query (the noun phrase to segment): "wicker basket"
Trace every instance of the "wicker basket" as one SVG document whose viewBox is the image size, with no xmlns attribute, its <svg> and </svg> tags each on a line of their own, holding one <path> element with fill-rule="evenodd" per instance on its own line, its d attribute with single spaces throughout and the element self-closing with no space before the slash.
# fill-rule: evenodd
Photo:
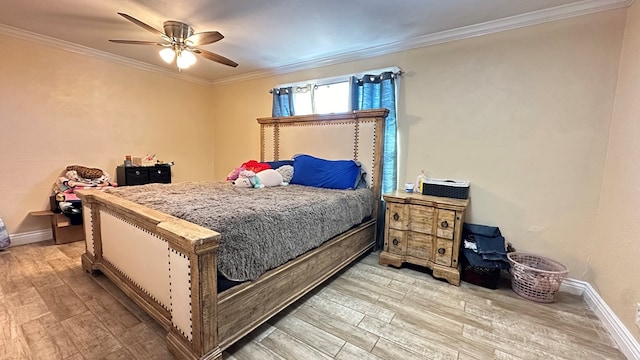
<svg viewBox="0 0 640 360">
<path fill-rule="evenodd" d="M 510 272 L 512 276 L 512 288 L 515 293 L 527 299 L 538 302 L 549 303 L 554 302 L 562 282 L 568 273 L 567 267 L 553 260 L 541 256 L 524 253 L 512 252 L 507 254 L 507 256 L 511 264 Z"/>
</svg>

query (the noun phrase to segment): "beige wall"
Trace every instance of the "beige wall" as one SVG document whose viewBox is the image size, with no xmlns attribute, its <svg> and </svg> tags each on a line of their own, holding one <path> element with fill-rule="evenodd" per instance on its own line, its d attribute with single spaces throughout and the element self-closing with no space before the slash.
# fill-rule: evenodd
<svg viewBox="0 0 640 360">
<path fill-rule="evenodd" d="M 634 325 L 635 304 L 640 302 L 640 176 L 640 140 L 640 5 L 636 0 L 629 9 L 628 13 L 612 122 L 605 166 L 601 199 L 597 219 L 597 228 L 591 260 L 591 283 L 634 336 L 640 342 L 640 329 Z"/>
<path fill-rule="evenodd" d="M 601 181 L 624 18 L 624 11 L 615 11 L 570 19 L 414 51 L 403 68 L 415 73 L 405 80 L 406 99 L 403 130 L 407 135 L 405 179 L 422 167 L 434 177 L 471 180 L 471 210 L 467 222 L 498 225 L 518 251 L 532 252 L 559 260 L 570 269 L 572 278 L 584 279 L 588 272 L 588 244 L 594 240 L 593 231 Z"/>
<path fill-rule="evenodd" d="M 10 233 L 19 233 L 48 228 L 47 219 L 28 217 L 28 211 L 48 208 L 48 200 L 53 183 L 67 165 L 76 164 L 105 169 L 115 180 L 115 167 L 123 161 L 125 154 L 143 155 L 155 152 L 160 160 L 177 162 L 174 168 L 174 181 L 211 178 L 213 174 L 213 146 L 211 141 L 212 121 L 208 86 L 200 85 L 67 51 L 2 35 L 0 45 L 3 50 L 0 62 L 0 132 L 2 139 L 0 158 L 0 214 L 4 219 Z"/>
<path fill-rule="evenodd" d="M 625 10 L 617 10 L 407 51 L 377 58 L 228 85 L 215 85 L 215 177 L 222 178 L 232 169 L 248 159 L 259 156 L 257 117 L 270 115 L 271 101 L 268 89 L 278 84 L 398 65 L 407 73 L 402 79 L 398 119 L 401 142 L 399 182 L 412 181 L 422 168 L 434 177 L 471 180 L 471 209 L 467 221 L 500 226 L 507 238 L 519 251 L 528 251 L 554 258 L 568 266 L 574 278 L 587 279 L 589 267 L 589 244 L 595 240 L 594 226 L 600 190 L 624 24 Z"/>
</svg>

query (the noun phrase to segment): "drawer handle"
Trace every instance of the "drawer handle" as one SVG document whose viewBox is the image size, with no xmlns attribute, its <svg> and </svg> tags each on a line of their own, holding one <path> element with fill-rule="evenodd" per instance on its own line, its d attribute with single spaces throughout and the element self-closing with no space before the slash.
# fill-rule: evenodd
<svg viewBox="0 0 640 360">
<path fill-rule="evenodd" d="M 442 228 L 448 228 L 449 225 L 447 221 L 445 220 L 446 221 L 442 221 L 440 225 L 441 225 Z"/>
<path fill-rule="evenodd" d="M 157 172 L 158 174 L 162 174 L 162 171 L 161 170 L 157 170 Z"/>
<path fill-rule="evenodd" d="M 394 246 L 397 246 L 399 242 L 398 241 L 398 240 L 394 238 L 392 242 Z"/>
<path fill-rule="evenodd" d="M 439 254 L 441 255 L 445 254 L 445 249 L 443 248 L 439 248 L 438 251 Z"/>
<path fill-rule="evenodd" d="M 140 171 L 135 171 L 136 176 L 137 175 L 140 175 Z"/>
<path fill-rule="evenodd" d="M 397 221 L 399 220 L 399 217 L 398 213 L 394 213 L 393 218 L 396 222 Z"/>
</svg>

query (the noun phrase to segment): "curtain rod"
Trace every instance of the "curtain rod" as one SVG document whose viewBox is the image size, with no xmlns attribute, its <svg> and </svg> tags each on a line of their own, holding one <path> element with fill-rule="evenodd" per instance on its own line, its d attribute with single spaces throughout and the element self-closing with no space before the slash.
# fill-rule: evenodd
<svg viewBox="0 0 640 360">
<path fill-rule="evenodd" d="M 398 77 L 402 76 L 403 74 L 404 76 L 404 71 L 400 70 L 398 71 L 393 72 L 393 76 L 394 75 Z M 270 89 L 268 92 L 271 94 L 273 94 L 274 89 Z M 355 75 L 351 75 L 349 77 L 353 76 Z"/>
</svg>

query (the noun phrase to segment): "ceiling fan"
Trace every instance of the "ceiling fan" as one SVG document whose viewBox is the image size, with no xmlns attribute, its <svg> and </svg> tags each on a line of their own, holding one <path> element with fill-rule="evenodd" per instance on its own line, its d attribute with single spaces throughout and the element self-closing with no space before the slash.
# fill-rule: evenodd
<svg viewBox="0 0 640 360">
<path fill-rule="evenodd" d="M 215 53 L 198 48 L 198 46 L 210 44 L 219 41 L 225 37 L 217 31 L 210 31 L 195 33 L 192 27 L 187 24 L 174 20 L 165 21 L 163 25 L 164 33 L 127 14 L 118 12 L 118 14 L 137 25 L 157 35 L 160 35 L 165 42 L 126 40 L 108 40 L 111 42 L 124 44 L 145 45 L 156 45 L 164 47 L 160 51 L 160 55 L 163 60 L 168 63 L 173 63 L 174 59 L 179 70 L 186 69 L 195 63 L 196 59 L 195 54 L 216 62 L 236 68 L 238 64 L 231 60 Z"/>
</svg>

